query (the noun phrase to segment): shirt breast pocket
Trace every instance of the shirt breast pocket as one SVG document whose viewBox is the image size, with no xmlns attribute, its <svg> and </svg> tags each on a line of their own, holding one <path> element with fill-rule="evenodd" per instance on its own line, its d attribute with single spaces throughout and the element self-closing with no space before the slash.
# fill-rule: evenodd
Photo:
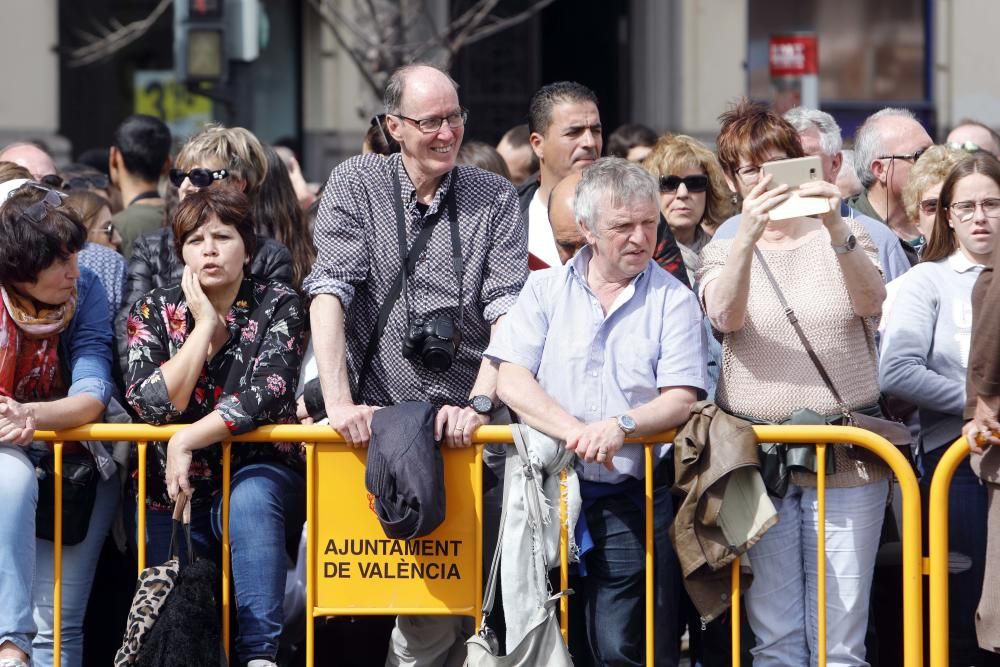
<svg viewBox="0 0 1000 667">
<path fill-rule="evenodd" d="M 631 404 L 636 405 L 647 402 L 658 395 L 656 372 L 657 365 L 660 355 L 660 343 L 638 336 L 628 336 L 620 339 L 617 352 L 611 361 L 614 365 L 619 387 Z"/>
</svg>

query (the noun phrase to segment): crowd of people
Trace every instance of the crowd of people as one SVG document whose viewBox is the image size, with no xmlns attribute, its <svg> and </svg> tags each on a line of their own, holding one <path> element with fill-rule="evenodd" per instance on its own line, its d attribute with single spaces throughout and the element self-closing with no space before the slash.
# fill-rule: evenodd
<svg viewBox="0 0 1000 667">
<path fill-rule="evenodd" d="M 61 664 L 83 664 L 83 622 L 101 549 L 110 535 L 122 550 L 145 540 L 150 565 L 170 559 L 172 511 L 179 494 L 190 496 L 193 550 L 217 558 L 222 534 L 220 441 L 267 424 L 328 422 L 353 447 L 367 447 L 385 428 L 389 406 L 422 401 L 433 408 L 433 439 L 443 447 L 468 447 L 480 425 L 519 422 L 564 444 L 578 488 L 570 650 L 577 665 L 643 665 L 644 576 L 643 449 L 625 439 L 682 428 L 678 441 L 654 447 L 656 665 L 678 665 L 685 631 L 693 665 L 730 664 L 729 623 L 717 591 L 723 566 L 745 550 L 752 576 L 744 581 L 749 652 L 758 667 L 816 664 L 818 578 L 826 576 L 826 665 L 878 665 L 875 646 L 895 644 L 872 613 L 873 583 L 892 519 L 892 471 L 859 449 L 832 446 L 826 465 L 826 543 L 819 545 L 816 450 L 733 436 L 748 424 L 844 424 L 857 415 L 901 420 L 914 435 L 913 463 L 925 492 L 945 449 L 965 431 L 975 452 L 951 487 L 951 646 L 954 665 L 994 665 L 1000 645 L 1000 607 L 983 584 L 993 540 L 1000 540 L 1000 506 L 993 508 L 1000 385 L 993 247 L 1000 229 L 1000 135 L 977 120 L 963 120 L 939 146 L 910 111 L 887 107 L 864 120 L 848 154 L 835 119 L 821 110 L 798 107 L 781 116 L 762 103 L 740 100 L 722 115 L 714 147 L 689 136 L 625 124 L 605 137 L 597 98 L 584 84 L 557 81 L 540 88 L 527 105 L 527 123 L 508 130 L 496 147 L 465 137 L 470 118 L 448 73 L 426 64 L 394 71 L 359 154 L 336 167 L 318 193 L 308 185 L 291 150 L 263 144 L 246 128 L 210 126 L 172 153 L 174 139 L 162 121 L 141 114 L 124 119 L 98 163 L 57 166 L 42 147 L 25 140 L 0 150 L 0 648 L 0 667 L 48 666 L 53 663 L 53 545 L 39 518 L 51 501 L 40 489 L 53 453 L 32 434 L 102 421 L 185 425 L 166 442 L 152 444 L 146 490 L 146 535 L 137 535 L 138 460 L 131 443 L 67 442 L 65 464 L 91 468 L 92 496 L 63 516 Z M 301 443 L 266 443 L 233 448 L 229 535 L 235 605 L 234 662 L 252 667 L 285 664 L 285 577 L 305 520 L 304 450 Z M 472 618 L 401 616 L 373 659 L 391 665 L 460 665 Z M 485 558 L 496 545 L 508 447 L 484 447 Z M 793 191 L 762 168 L 765 163 L 817 156 L 823 174 Z M 709 478 L 741 486 L 758 519 L 746 528 Z M 738 548 L 705 548 L 718 537 L 698 506 L 716 501 Z M 820 200 L 826 213 L 779 218 L 774 210 L 795 196 Z M 524 633 L 502 627 L 499 639 L 512 651 Z M 826 573 L 815 570 L 820 548 L 826 549 Z"/>
</svg>

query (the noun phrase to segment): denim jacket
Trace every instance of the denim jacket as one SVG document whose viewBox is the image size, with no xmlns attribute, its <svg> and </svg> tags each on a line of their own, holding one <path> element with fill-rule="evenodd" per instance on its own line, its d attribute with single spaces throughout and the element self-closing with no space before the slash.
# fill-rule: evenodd
<svg viewBox="0 0 1000 667">
<path fill-rule="evenodd" d="M 114 388 L 111 375 L 113 340 L 111 321 L 106 292 L 96 273 L 85 267 L 80 267 L 80 276 L 77 282 L 78 295 L 75 313 L 67 328 L 60 336 L 60 357 L 66 361 L 70 375 L 67 379 L 69 384 L 68 397 L 86 392 L 106 406 L 113 394 Z"/>
</svg>

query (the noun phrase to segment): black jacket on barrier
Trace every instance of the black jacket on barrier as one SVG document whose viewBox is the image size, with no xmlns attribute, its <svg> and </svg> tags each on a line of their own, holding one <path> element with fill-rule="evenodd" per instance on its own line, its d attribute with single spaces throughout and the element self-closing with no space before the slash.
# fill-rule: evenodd
<svg viewBox="0 0 1000 667">
<path fill-rule="evenodd" d="M 127 328 L 127 318 L 134 303 L 152 289 L 179 284 L 183 273 L 183 264 L 175 253 L 172 229 L 164 228 L 136 239 L 128 267 L 128 275 L 123 305 L 115 318 L 114 327 L 119 364 L 122 371 L 128 367 Z M 290 252 L 284 245 L 273 239 L 259 236 L 256 253 L 251 263 L 250 273 L 265 281 L 275 280 L 292 285 L 292 260 Z"/>
</svg>

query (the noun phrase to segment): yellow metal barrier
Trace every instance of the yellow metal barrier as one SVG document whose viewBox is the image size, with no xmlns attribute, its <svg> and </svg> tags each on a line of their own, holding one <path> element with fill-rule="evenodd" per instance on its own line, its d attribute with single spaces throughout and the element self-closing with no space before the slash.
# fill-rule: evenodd
<svg viewBox="0 0 1000 667">
<path fill-rule="evenodd" d="M 949 585 L 948 577 L 949 491 L 953 477 L 958 467 L 971 452 L 966 440 L 963 436 L 950 446 L 939 461 L 931 482 L 928 513 L 929 637 L 930 667 L 947 667 L 949 663 Z"/>
<path fill-rule="evenodd" d="M 479 615 L 482 582 L 481 559 L 481 507 L 474 507 L 475 552 L 474 579 L 475 600 L 459 608 L 432 604 L 416 607 L 412 602 L 394 606 L 393 601 L 373 600 L 370 604 L 347 607 L 317 607 L 317 548 L 315 529 L 319 524 L 318 503 L 321 498 L 317 463 L 320 452 L 338 449 L 360 460 L 362 453 L 344 448 L 340 435 L 324 426 L 276 425 L 261 428 L 223 442 L 223 549 L 222 620 L 225 645 L 228 656 L 230 591 L 229 584 L 230 560 L 228 528 L 231 452 L 231 442 L 307 442 L 307 551 L 307 619 L 334 614 L 423 613 Z M 820 543 L 824 540 L 825 509 L 823 464 L 826 444 L 855 444 L 878 454 L 895 472 L 903 492 L 903 589 L 904 667 L 917 667 L 922 664 L 922 604 L 921 600 L 920 507 L 918 486 L 908 463 L 895 448 L 879 436 L 857 428 L 833 426 L 759 426 L 754 428 L 759 442 L 817 443 L 820 469 L 818 479 Z M 147 449 L 149 441 L 165 441 L 184 426 L 153 427 L 142 425 L 95 424 L 59 432 L 36 432 L 37 439 L 55 442 L 55 589 L 54 593 L 55 661 L 60 660 L 61 590 L 61 508 L 62 442 L 68 440 L 137 441 L 139 469 L 138 535 L 144 537 Z M 647 664 L 654 664 L 653 525 L 653 460 L 651 447 L 645 447 L 646 643 Z M 734 562 L 732 573 L 733 665 L 739 665 L 739 562 Z M 475 437 L 476 444 L 511 443 L 510 427 L 489 426 L 480 428 Z M 825 580 L 821 576 L 819 594 L 820 665 L 825 664 Z M 474 471 L 470 477 L 474 497 L 481 500 L 481 447 L 473 449 Z M 314 664 L 314 625 L 310 620 L 307 625 L 307 664 Z M 565 535 L 561 551 L 563 588 L 567 585 L 567 552 Z M 145 567 L 146 553 L 144 539 L 138 539 L 139 569 Z M 673 434 L 666 433 L 643 439 L 648 443 L 670 441 Z M 568 635 L 565 600 L 562 608 L 563 634 Z M 825 572 L 823 549 L 819 551 L 819 571 Z M 471 450 L 449 451 L 448 460 L 458 452 Z M 334 449 L 324 445 L 342 445 Z"/>
</svg>

